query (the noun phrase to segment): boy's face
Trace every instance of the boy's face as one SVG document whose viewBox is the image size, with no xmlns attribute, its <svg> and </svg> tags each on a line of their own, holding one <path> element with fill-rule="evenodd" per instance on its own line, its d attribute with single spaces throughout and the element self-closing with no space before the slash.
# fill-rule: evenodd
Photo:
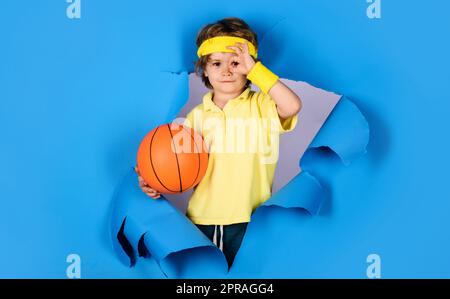
<svg viewBox="0 0 450 299">
<path fill-rule="evenodd" d="M 238 64 L 237 57 L 237 53 L 221 52 L 215 52 L 210 55 L 206 68 L 204 72 L 209 79 L 209 81 L 213 87 L 214 90 L 225 93 L 235 93 L 241 91 L 245 85 L 247 81 L 246 75 L 239 73 L 235 72 L 236 67 Z"/>
</svg>

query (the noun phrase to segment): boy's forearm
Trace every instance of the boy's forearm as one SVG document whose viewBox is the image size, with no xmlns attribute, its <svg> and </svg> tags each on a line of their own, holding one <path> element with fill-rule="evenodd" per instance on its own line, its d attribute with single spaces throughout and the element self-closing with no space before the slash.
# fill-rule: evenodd
<svg viewBox="0 0 450 299">
<path fill-rule="evenodd" d="M 280 118 L 285 119 L 297 114 L 302 109 L 302 103 L 300 98 L 290 89 L 286 85 L 280 81 L 278 76 L 272 72 L 260 62 L 256 62 L 247 75 L 247 78 L 255 84 L 265 93 L 269 95 L 275 102 L 277 106 L 277 111 Z"/>
<path fill-rule="evenodd" d="M 292 90 L 279 80 L 271 87 L 268 94 L 275 102 L 277 106 L 277 110 L 280 118 L 285 119 L 297 114 L 298 114 L 302 107 L 302 102 L 299 96 L 295 94 Z"/>
</svg>

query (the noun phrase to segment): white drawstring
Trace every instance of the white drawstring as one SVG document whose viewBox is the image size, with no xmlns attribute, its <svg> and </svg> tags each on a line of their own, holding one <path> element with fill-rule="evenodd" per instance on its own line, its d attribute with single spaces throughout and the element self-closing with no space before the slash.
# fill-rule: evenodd
<svg viewBox="0 0 450 299">
<path fill-rule="evenodd" d="M 213 242 L 217 247 L 217 226 L 215 226 L 215 228 L 213 238 Z"/>
<path fill-rule="evenodd" d="M 217 224 L 215 227 L 213 239 L 213 243 L 221 250 L 223 251 L 223 225 L 218 226 Z M 217 240 L 217 236 L 218 230 L 217 231 L 218 227 L 220 231 L 220 240 Z"/>
<path fill-rule="evenodd" d="M 221 234 L 220 245 L 219 249 L 223 251 L 223 225 L 221 225 L 220 228 Z"/>
</svg>

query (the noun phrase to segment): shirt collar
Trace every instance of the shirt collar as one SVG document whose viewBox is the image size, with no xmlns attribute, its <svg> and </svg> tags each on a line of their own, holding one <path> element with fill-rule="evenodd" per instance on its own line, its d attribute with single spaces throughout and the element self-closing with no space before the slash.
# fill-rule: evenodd
<svg viewBox="0 0 450 299">
<path fill-rule="evenodd" d="M 203 96 L 203 106 L 205 111 L 214 110 L 220 110 L 220 109 L 212 100 L 213 92 L 211 91 L 209 92 Z M 247 99 L 251 90 L 250 86 L 249 88 L 248 86 L 239 96 L 230 100 L 243 100 Z"/>
</svg>

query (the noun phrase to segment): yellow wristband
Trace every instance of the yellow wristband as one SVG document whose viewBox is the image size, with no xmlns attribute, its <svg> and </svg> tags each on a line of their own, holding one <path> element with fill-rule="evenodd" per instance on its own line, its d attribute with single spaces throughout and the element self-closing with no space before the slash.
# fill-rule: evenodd
<svg viewBox="0 0 450 299">
<path fill-rule="evenodd" d="M 272 72 L 267 68 L 259 61 L 253 66 L 253 67 L 247 75 L 247 79 L 248 79 L 254 84 L 258 86 L 264 93 L 268 94 L 269 91 L 272 86 L 277 82 L 279 77 Z"/>
</svg>

